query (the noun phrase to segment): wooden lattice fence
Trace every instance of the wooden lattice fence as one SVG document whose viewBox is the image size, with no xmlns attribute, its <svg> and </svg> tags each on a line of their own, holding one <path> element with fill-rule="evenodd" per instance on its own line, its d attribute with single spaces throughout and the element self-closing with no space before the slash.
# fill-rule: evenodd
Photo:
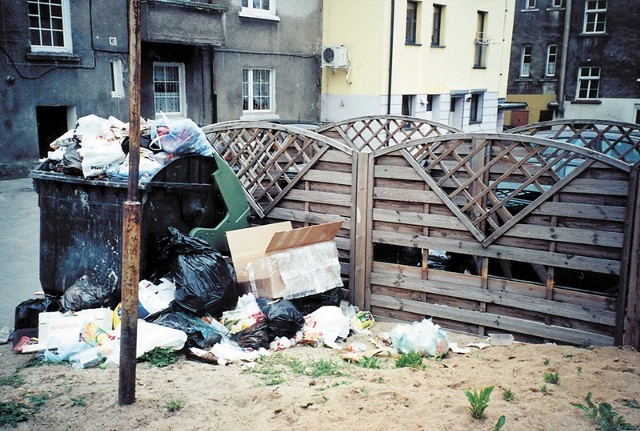
<svg viewBox="0 0 640 431">
<path fill-rule="evenodd" d="M 348 121 L 319 129 L 320 133 L 267 123 L 230 123 L 203 128 L 210 141 L 238 174 L 260 223 L 289 220 L 297 226 L 340 220 L 345 222 L 336 240 L 351 302 L 389 319 L 416 320 L 429 316 L 444 327 L 479 333 L 508 331 L 530 341 L 547 339 L 578 344 L 638 344 L 637 282 L 638 278 L 637 189 L 639 167 L 623 157 L 618 160 L 579 146 L 525 135 L 505 134 L 464 134 L 434 123 L 405 125 L 413 120 L 386 117 Z"/>
</svg>

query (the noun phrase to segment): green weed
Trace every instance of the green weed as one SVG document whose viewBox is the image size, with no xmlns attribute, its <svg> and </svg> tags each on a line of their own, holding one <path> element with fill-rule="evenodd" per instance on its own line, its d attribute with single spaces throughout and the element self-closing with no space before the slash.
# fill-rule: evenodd
<svg viewBox="0 0 640 431">
<path fill-rule="evenodd" d="M 49 399 L 49 395 L 44 393 L 40 393 L 42 394 L 35 394 L 27 396 L 27 398 L 29 402 L 34 408 L 38 409 Z"/>
<path fill-rule="evenodd" d="M 86 407 L 87 405 L 86 399 L 84 397 L 80 396 L 73 398 L 71 398 L 71 401 L 73 406 L 82 407 Z"/>
<path fill-rule="evenodd" d="M 16 388 L 19 387 L 25 383 L 25 381 L 23 377 L 16 372 L 12 374 L 7 376 L 0 376 L 0 386 L 12 386 Z"/>
<path fill-rule="evenodd" d="M 513 400 L 515 396 L 514 395 L 512 391 L 508 389 L 504 389 L 502 393 L 502 397 L 505 401 L 509 402 Z"/>
<path fill-rule="evenodd" d="M 184 405 L 183 401 L 179 399 L 173 399 L 165 404 L 165 406 L 168 412 L 171 413 L 178 411 L 182 409 Z"/>
<path fill-rule="evenodd" d="M 18 422 L 23 422 L 28 420 L 35 412 L 34 408 L 31 406 L 22 402 L 16 401 L 0 401 L 0 426 L 8 424 L 15 428 Z"/>
<path fill-rule="evenodd" d="M 550 364 L 550 359 L 548 358 L 543 358 L 543 364 L 546 366 Z"/>
<path fill-rule="evenodd" d="M 484 416 L 484 412 L 488 406 L 489 401 L 491 393 L 495 387 L 489 386 L 479 391 L 475 388 L 465 391 L 465 394 L 470 404 L 469 408 L 471 416 L 475 419 L 480 419 Z"/>
<path fill-rule="evenodd" d="M 546 383 L 555 384 L 559 384 L 559 374 L 557 373 L 545 373 L 544 376 L 544 380 Z"/>
<path fill-rule="evenodd" d="M 315 378 L 324 377 L 333 377 L 342 376 L 345 374 L 339 369 L 339 365 L 333 361 L 320 359 L 316 361 L 311 361 L 308 365 L 305 370 L 305 375 Z"/>
<path fill-rule="evenodd" d="M 422 369 L 426 368 L 423 363 L 423 359 L 420 353 L 415 352 L 404 353 L 399 356 L 395 361 L 396 368 L 402 368 L 407 367 L 417 369 Z"/>
<path fill-rule="evenodd" d="M 504 415 L 502 415 L 499 419 L 495 426 L 493 431 L 500 431 L 505 424 L 506 423 L 506 419 Z"/>
<path fill-rule="evenodd" d="M 165 367 L 174 363 L 177 362 L 178 358 L 174 350 L 169 348 L 163 348 L 157 347 L 146 353 L 140 357 L 141 361 L 147 361 L 151 367 Z"/>
<path fill-rule="evenodd" d="M 356 365 L 363 368 L 372 369 L 380 369 L 381 367 L 381 362 L 379 358 L 374 356 L 366 356 L 359 362 L 355 362 L 355 366 Z"/>
<path fill-rule="evenodd" d="M 548 385 L 544 384 L 540 386 L 539 391 L 540 392 L 544 394 L 547 394 L 548 388 L 547 390 L 547 386 Z"/>
<path fill-rule="evenodd" d="M 576 367 L 578 374 L 582 374 L 583 369 L 582 368 L 581 366 L 578 366 Z"/>
<path fill-rule="evenodd" d="M 632 399 L 634 400 L 623 400 L 623 405 L 630 408 L 636 409 L 640 409 L 640 405 L 636 399 Z"/>
<path fill-rule="evenodd" d="M 610 404 L 605 402 L 597 404 L 592 401 L 592 394 L 590 391 L 585 398 L 585 404 L 579 403 L 572 403 L 570 404 L 582 410 L 586 416 L 596 422 L 597 430 L 604 431 L 636 430 L 637 427 L 625 421 L 625 418 L 615 411 Z"/>
</svg>

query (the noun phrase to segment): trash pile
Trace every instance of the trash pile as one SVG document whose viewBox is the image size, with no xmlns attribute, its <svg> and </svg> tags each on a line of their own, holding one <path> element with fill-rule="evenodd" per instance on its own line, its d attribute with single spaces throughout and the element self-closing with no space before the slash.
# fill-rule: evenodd
<svg viewBox="0 0 640 431">
<path fill-rule="evenodd" d="M 86 178 L 104 176 L 116 179 L 127 179 L 129 171 L 129 125 L 111 116 L 107 120 L 93 114 L 79 118 L 74 129 L 68 131 L 50 144 L 51 150 L 46 159 L 41 160 L 40 170 L 59 172 L 69 175 L 82 175 Z M 141 120 L 139 176 L 141 181 L 148 180 L 173 158 L 189 154 L 199 154 L 210 157 L 213 153 L 213 148 L 202 131 L 192 120 L 183 118 L 171 119 L 164 117 L 159 120 Z"/>
</svg>

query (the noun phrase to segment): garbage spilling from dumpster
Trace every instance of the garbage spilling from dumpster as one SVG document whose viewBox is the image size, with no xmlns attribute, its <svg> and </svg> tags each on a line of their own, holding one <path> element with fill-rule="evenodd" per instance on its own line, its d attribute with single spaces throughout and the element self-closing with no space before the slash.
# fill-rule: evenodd
<svg viewBox="0 0 640 431">
<path fill-rule="evenodd" d="M 450 346 L 447 334 L 430 320 L 396 325 L 390 333 L 373 338 L 370 329 L 375 323 L 374 315 L 342 301 L 341 265 L 335 239 L 344 222 L 334 221 L 295 229 L 290 221 L 246 228 L 240 222 L 223 231 L 224 244 L 217 248 L 202 238 L 190 235 L 192 220 L 197 228 L 205 212 L 200 199 L 193 201 L 181 200 L 166 206 L 165 213 L 153 213 L 154 220 L 171 218 L 167 212 L 178 211 L 190 221 L 161 229 L 146 225 L 143 231 L 157 230 L 142 246 L 141 263 L 147 270 L 138 284 L 138 316 L 137 357 L 158 348 L 184 352 L 188 359 L 221 365 L 237 361 L 253 361 L 272 352 L 299 346 L 336 349 L 344 352 L 346 360 L 358 361 L 370 354 L 394 356 L 412 352 L 424 356 L 442 356 L 448 353 Z M 75 368 L 118 365 L 120 357 L 120 324 L 122 309 L 120 294 L 117 246 L 101 251 L 112 263 L 99 268 L 104 260 L 98 251 L 92 264 L 80 269 L 82 263 L 58 267 L 74 273 L 54 274 L 62 283 L 54 289 L 45 289 L 46 297 L 23 302 L 16 307 L 16 325 L 11 337 L 16 353 L 36 353 L 49 362 L 68 361 Z M 53 142 L 52 151 L 39 169 L 66 175 L 82 175 L 86 178 L 125 179 L 128 175 L 127 159 L 129 148 L 128 125 L 112 117 L 105 119 L 91 115 L 79 119 L 76 127 Z M 192 154 L 216 158 L 203 132 L 190 119 L 163 119 L 156 121 L 142 121 L 141 141 L 140 178 L 149 180 L 165 167 Z M 182 178 L 184 169 L 194 169 L 199 190 L 218 191 L 225 185 L 203 182 L 212 177 L 211 172 L 192 167 L 203 159 L 193 159 L 177 167 L 176 178 Z M 65 249 L 65 258 L 54 256 L 61 261 L 72 261 L 88 249 L 93 252 L 98 244 Z M 100 198 L 104 191 L 94 192 L 90 188 L 64 197 L 68 200 L 78 198 L 80 207 L 87 207 L 91 192 Z M 170 188 L 188 188 L 190 183 L 181 180 L 172 182 L 163 177 L 160 182 Z M 346 342 L 352 334 L 369 336 L 371 344 Z M 224 219 L 226 200 L 216 215 Z M 151 210 L 161 204 L 152 202 Z"/>
</svg>

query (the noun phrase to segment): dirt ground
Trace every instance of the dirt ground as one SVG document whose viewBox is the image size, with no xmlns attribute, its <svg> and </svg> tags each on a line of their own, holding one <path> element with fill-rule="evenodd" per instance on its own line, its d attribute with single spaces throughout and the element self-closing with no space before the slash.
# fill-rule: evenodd
<svg viewBox="0 0 640 431">
<path fill-rule="evenodd" d="M 506 421 L 502 430 L 595 430 L 598 424 L 571 403 L 584 403 L 588 392 L 596 404 L 607 403 L 630 424 L 640 425 L 640 354 L 631 348 L 605 347 L 583 348 L 550 344 L 526 344 L 516 342 L 509 346 L 472 347 L 468 354 L 449 353 L 442 359 L 424 360 L 424 368 L 396 368 L 394 358 L 379 357 L 373 364 L 382 368 L 366 368 L 343 360 L 344 352 L 323 347 L 298 346 L 272 354 L 259 363 L 239 363 L 216 365 L 180 358 L 176 363 L 163 368 L 150 367 L 148 363 L 139 363 L 136 368 L 136 402 L 128 406 L 118 406 L 118 368 L 73 370 L 68 364 L 27 366 L 33 355 L 12 353 L 8 344 L 0 346 L 0 377 L 6 384 L 0 386 L 0 402 L 19 401 L 29 406 L 40 405 L 33 416 L 17 425 L 18 430 L 117 430 L 130 429 L 153 430 L 358 430 L 493 430 L 502 415 Z M 484 419 L 471 418 L 465 391 L 494 386 Z M 447 331 L 449 341 L 462 345 L 487 339 Z M 375 349 L 367 336 L 351 336 L 341 346 L 363 343 Z M 372 326 L 373 336 L 389 330 L 396 324 L 385 322 Z M 545 382 L 545 374 L 560 377 L 557 384 Z M 505 393 L 512 393 L 512 399 L 505 400 Z M 12 429 L 6 423 L 0 429 Z"/>
</svg>

